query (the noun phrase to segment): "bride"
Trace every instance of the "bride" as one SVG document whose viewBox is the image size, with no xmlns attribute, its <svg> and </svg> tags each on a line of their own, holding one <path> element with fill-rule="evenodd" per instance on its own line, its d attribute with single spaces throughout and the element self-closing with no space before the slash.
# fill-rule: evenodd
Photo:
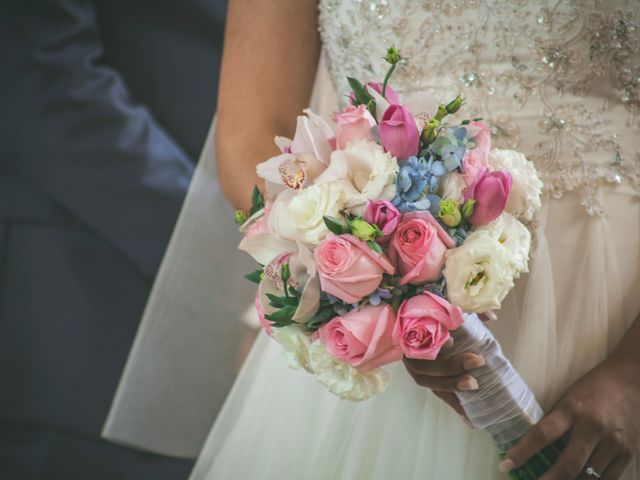
<svg viewBox="0 0 640 480">
<path fill-rule="evenodd" d="M 415 362 L 389 367 L 392 379 L 387 392 L 360 404 L 341 401 L 324 390 L 310 375 L 288 369 L 277 344 L 261 334 L 207 439 L 191 480 L 256 479 L 501 479 L 555 438 L 568 434 L 568 446 L 544 480 L 586 478 L 640 480 L 640 466 L 636 454 L 640 446 L 640 186 L 640 4 L 637 0 L 394 0 L 283 0 L 274 2 L 230 1 L 218 109 L 217 154 L 219 181 L 228 200 L 237 208 L 247 208 L 256 178 L 254 165 L 274 154 L 274 135 L 290 133 L 313 91 L 313 108 L 327 115 L 346 103 L 346 75 L 373 82 L 383 77 L 386 67 L 381 58 L 388 46 L 396 46 L 408 59 L 393 78 L 393 86 L 410 106 L 413 93 L 429 92 L 442 101 L 464 93 L 466 118 L 483 117 L 491 126 L 496 147 L 517 148 L 535 163 L 545 182 L 544 206 L 535 223 L 536 245 L 528 277 L 521 279 L 490 327 L 549 415 L 500 460 L 488 435 L 468 428 L 453 391 L 474 388 L 473 370 L 484 360 L 471 352 L 427 364 Z M 331 82 L 324 78 L 324 59 Z"/>
</svg>

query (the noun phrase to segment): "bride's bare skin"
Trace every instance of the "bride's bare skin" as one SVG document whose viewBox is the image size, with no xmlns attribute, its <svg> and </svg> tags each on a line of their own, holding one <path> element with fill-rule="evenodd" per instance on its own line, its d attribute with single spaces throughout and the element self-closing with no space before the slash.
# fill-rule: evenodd
<svg viewBox="0 0 640 480">
<path fill-rule="evenodd" d="M 237 208 L 248 208 L 252 186 L 258 181 L 255 171 L 256 164 L 278 152 L 272 141 L 276 134 L 292 136 L 296 117 L 308 105 L 320 51 L 320 42 L 317 30 L 317 3 L 312 0 L 280 0 L 276 2 L 253 0 L 230 0 L 219 94 L 217 133 L 217 158 L 219 181 L 228 200 Z M 612 355 L 568 390 L 551 413 L 515 446 L 508 452 L 502 465 L 506 469 L 517 467 L 547 444 L 569 431 L 571 441 L 563 454 L 542 480 L 587 479 L 585 468 L 589 466 L 602 473 L 605 480 L 617 480 L 640 446 L 640 356 L 640 318 L 630 330 Z M 482 358 L 472 353 L 465 353 L 449 359 L 442 358 L 434 362 L 406 360 L 405 365 L 417 383 L 429 388 L 461 414 L 461 409 L 454 392 L 459 389 L 473 387 L 472 370 L 482 365 Z"/>
<path fill-rule="evenodd" d="M 292 136 L 295 128 L 296 118 L 308 105 L 318 63 L 320 48 L 317 20 L 317 3 L 313 0 L 280 0 L 276 1 L 244 0 L 229 1 L 218 103 L 216 147 L 218 176 L 224 194 L 234 207 L 248 210 L 251 190 L 258 180 L 255 170 L 256 164 L 278 153 L 274 143 L 275 135 Z"/>
</svg>

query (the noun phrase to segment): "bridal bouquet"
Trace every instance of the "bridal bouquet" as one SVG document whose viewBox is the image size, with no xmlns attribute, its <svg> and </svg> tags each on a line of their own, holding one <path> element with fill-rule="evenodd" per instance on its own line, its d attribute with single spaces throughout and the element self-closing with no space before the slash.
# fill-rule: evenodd
<svg viewBox="0 0 640 480">
<path fill-rule="evenodd" d="M 236 212 L 244 237 L 239 248 L 249 253 L 262 267 L 246 277 L 259 284 L 255 304 L 263 328 L 284 350 L 291 365 L 311 372 L 329 390 L 344 399 L 360 401 L 385 390 L 389 378 L 382 367 L 403 358 L 434 360 L 446 345 L 448 354 L 471 350 L 483 355 L 488 363 L 478 371 L 479 390 L 458 394 L 473 426 L 486 430 L 503 450 L 524 434 L 543 414 L 534 396 L 502 353 L 499 344 L 477 315 L 498 309 L 521 273 L 526 272 L 532 238 L 526 225 L 540 206 L 541 182 L 532 164 L 517 151 L 492 149 L 490 128 L 478 119 L 449 124 L 446 118 L 462 108 L 461 96 L 431 112 L 411 112 L 387 83 L 401 58 L 394 48 L 385 56 L 391 67 L 383 82 L 365 84 L 350 77 L 350 104 L 333 117 L 333 127 L 307 109 L 298 119 L 294 139 L 275 138 L 281 153 L 257 166 L 257 173 L 265 182 L 265 195 L 255 188 L 250 212 Z"/>
</svg>

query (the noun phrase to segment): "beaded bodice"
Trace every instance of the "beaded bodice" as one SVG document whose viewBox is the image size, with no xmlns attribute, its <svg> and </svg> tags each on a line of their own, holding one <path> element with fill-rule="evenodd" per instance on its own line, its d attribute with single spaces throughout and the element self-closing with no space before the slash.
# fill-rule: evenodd
<svg viewBox="0 0 640 480">
<path fill-rule="evenodd" d="M 461 93 L 466 97 L 465 118 L 482 117 L 491 124 L 494 146 L 519 149 L 535 162 L 545 181 L 546 188 L 556 199 L 573 191 L 590 214 L 600 212 L 597 193 L 599 185 L 628 183 L 640 195 L 640 0 L 320 0 L 320 28 L 332 80 L 342 98 L 346 95 L 345 75 L 367 81 L 383 79 L 387 66 L 381 59 L 387 46 L 396 46 L 407 59 L 394 76 L 392 86 L 402 94 L 429 90 L 443 102 Z"/>
</svg>

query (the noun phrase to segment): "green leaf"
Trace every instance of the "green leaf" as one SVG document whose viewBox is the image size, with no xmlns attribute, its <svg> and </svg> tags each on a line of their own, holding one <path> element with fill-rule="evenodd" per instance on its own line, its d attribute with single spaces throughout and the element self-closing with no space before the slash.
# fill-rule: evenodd
<svg viewBox="0 0 640 480">
<path fill-rule="evenodd" d="M 371 100 L 373 100 L 372 96 L 367 92 L 365 87 L 360 81 L 356 79 L 351 77 L 347 77 L 348 83 L 354 94 L 356 100 L 356 104 L 368 105 Z"/>
<path fill-rule="evenodd" d="M 258 269 L 253 272 L 250 273 L 245 275 L 244 278 L 254 283 L 259 284 L 261 280 L 263 275 L 263 271 L 262 269 Z"/>
<path fill-rule="evenodd" d="M 306 322 L 307 327 L 311 330 L 316 330 L 323 325 L 327 323 L 338 315 L 331 306 L 320 310 Z"/>
<path fill-rule="evenodd" d="M 265 319 L 275 322 L 282 323 L 286 322 L 288 323 L 292 323 L 292 318 L 298 308 L 294 306 L 287 305 L 277 310 L 271 314 L 265 315 Z"/>
<path fill-rule="evenodd" d="M 249 212 L 249 216 L 253 215 L 264 207 L 264 197 L 257 186 L 254 186 L 252 193 L 251 202 L 252 200 L 252 206 Z"/>
<path fill-rule="evenodd" d="M 324 216 L 323 219 L 326 226 L 333 234 L 340 235 L 346 233 L 347 229 L 345 225 L 339 220 L 334 217 L 328 216 Z"/>
<path fill-rule="evenodd" d="M 282 308 L 286 306 L 292 306 L 297 307 L 299 303 L 298 299 L 291 297 L 287 297 L 270 294 L 266 294 L 266 297 L 270 300 L 270 305 L 276 308 Z"/>
<path fill-rule="evenodd" d="M 368 241 L 367 243 L 369 247 L 377 253 L 380 254 L 384 253 L 383 252 L 380 246 L 377 242 L 373 241 Z"/>
</svg>

